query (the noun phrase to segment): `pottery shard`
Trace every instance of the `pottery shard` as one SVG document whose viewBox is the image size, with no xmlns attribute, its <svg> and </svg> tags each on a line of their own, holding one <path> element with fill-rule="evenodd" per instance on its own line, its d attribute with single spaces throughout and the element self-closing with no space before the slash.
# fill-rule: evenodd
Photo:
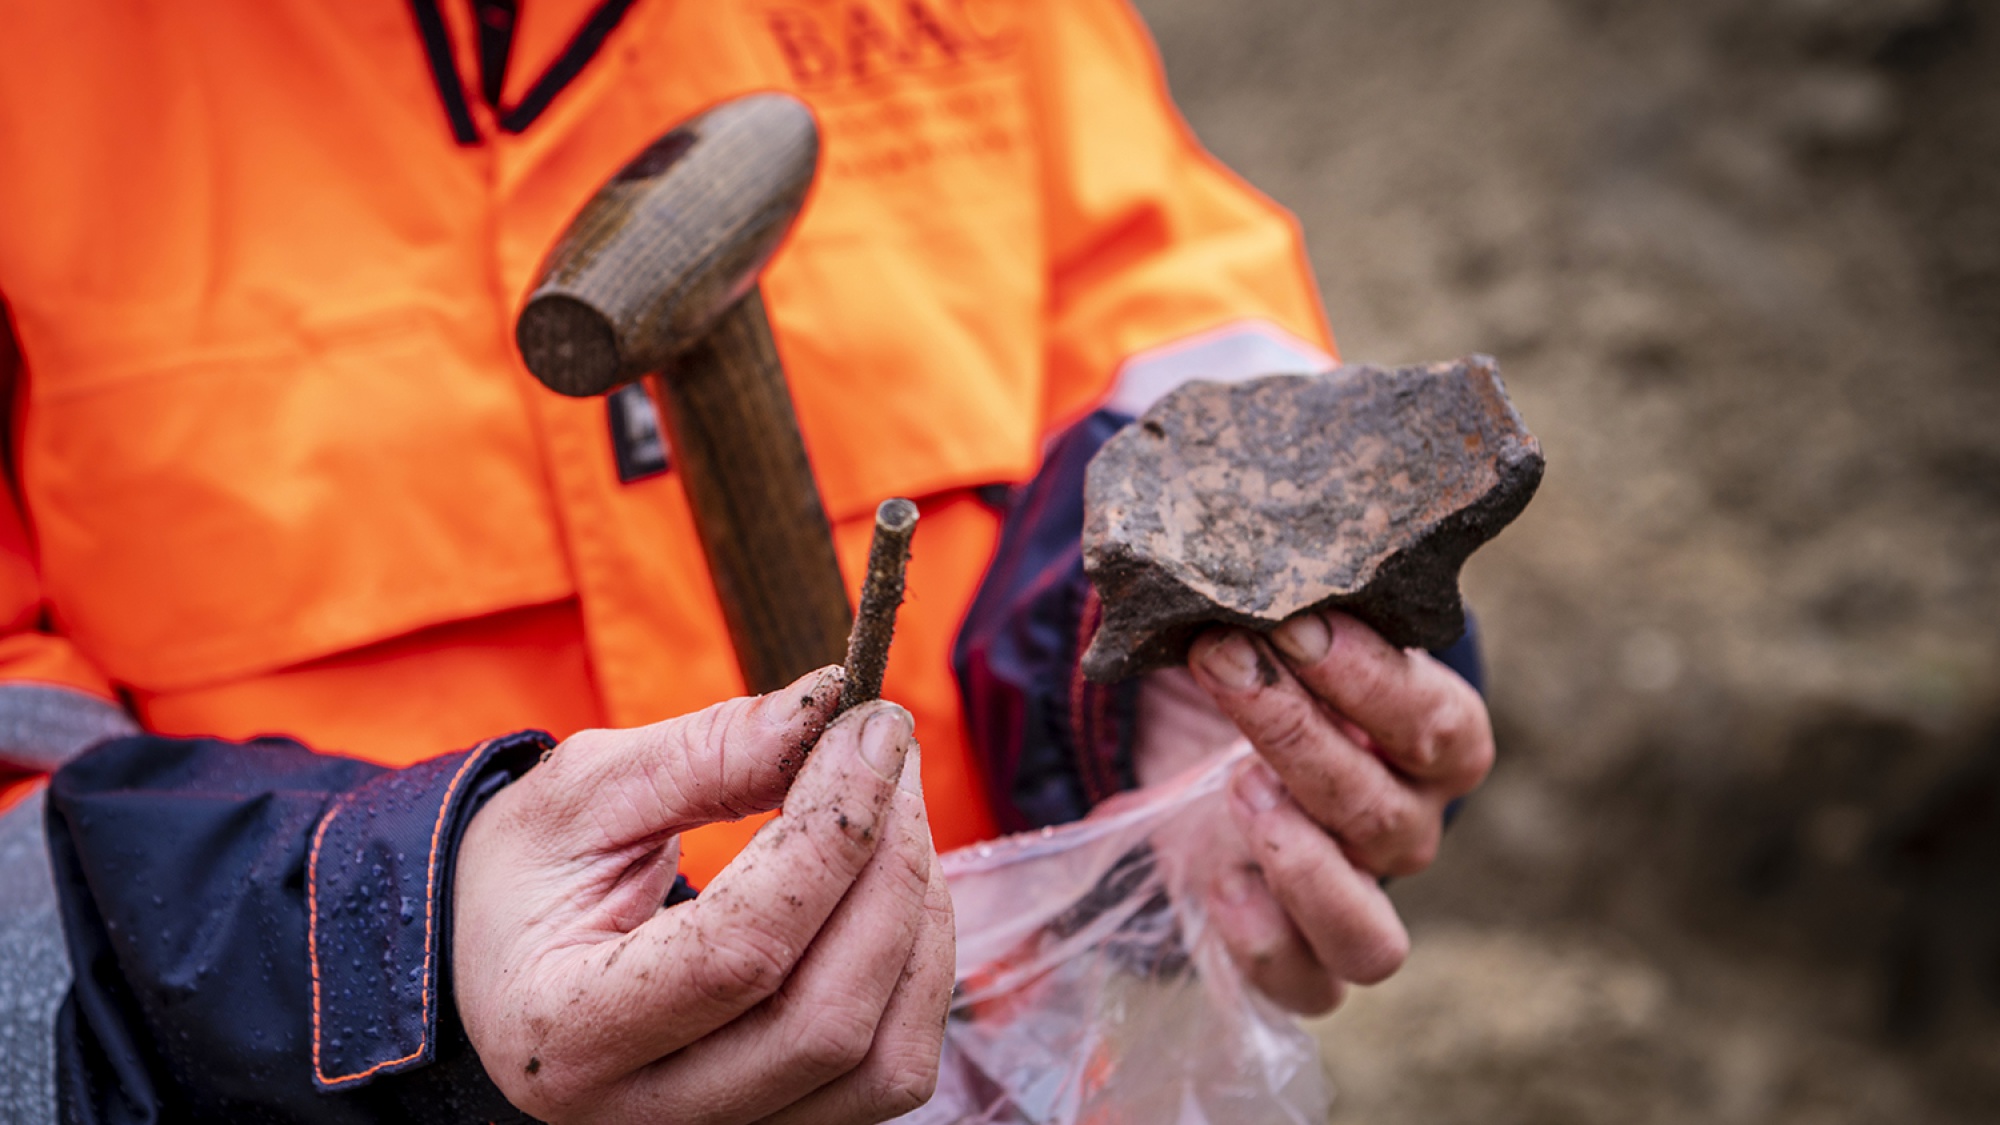
<svg viewBox="0 0 2000 1125">
<path fill-rule="evenodd" d="M 1102 622 L 1082 664 L 1088 678 L 1103 683 L 1183 661 L 1191 641 L 1209 623 L 1224 622 L 1265 630 L 1302 611 L 1335 608 L 1356 616 L 1398 646 L 1437 648 L 1453 643 L 1465 629 L 1457 577 L 1465 559 L 1522 511 L 1541 480 L 1544 457 L 1505 393 L 1493 359 L 1477 355 L 1456 362 L 1397 369 L 1353 365 L 1315 376 L 1273 376 L 1237 383 L 1192 382 L 1172 392 L 1105 445 L 1087 469 L 1083 548 L 1086 572 L 1102 598 Z"/>
</svg>

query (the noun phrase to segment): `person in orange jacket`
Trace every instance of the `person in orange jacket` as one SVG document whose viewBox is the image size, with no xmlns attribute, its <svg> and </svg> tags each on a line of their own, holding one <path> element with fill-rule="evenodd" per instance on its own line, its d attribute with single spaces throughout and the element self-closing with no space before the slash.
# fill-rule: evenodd
<svg viewBox="0 0 2000 1125">
<path fill-rule="evenodd" d="M 922 1020 L 950 986 L 931 851 L 1082 815 L 1111 792 L 1171 776 L 1241 731 L 1264 753 L 1239 779 L 1241 848 L 1215 864 L 1217 924 L 1261 988 L 1304 1011 L 1394 969 L 1406 939 L 1374 879 L 1427 865 L 1445 805 L 1481 780 L 1493 754 L 1484 708 L 1462 678 L 1339 617 L 1302 617 L 1266 640 L 1222 630 L 1199 643 L 1188 670 L 1107 691 L 1074 675 L 1093 611 L 1074 559 L 1080 467 L 1102 438 L 1179 380 L 1324 368 L 1334 355 L 1294 222 L 1207 157 L 1174 112 L 1143 28 L 1121 0 L 407 0 L 223 0 L 163 7 L 0 2 L 0 294 L 8 314 L 14 503 L 0 519 L 0 768 L 8 772 L 0 845 L 23 889 L 0 934 L 22 988 L 0 988 L 1 1017 L 58 1043 L 65 1105 L 85 1120 L 121 1119 L 112 1107 L 384 1106 L 460 1058 L 515 1105 L 557 1120 L 640 1114 L 637 1076 L 666 1058 L 719 1060 L 661 1084 L 717 1120 L 877 1118 L 924 1087 Z M 899 827 L 825 869 L 806 929 L 759 926 L 781 904 L 738 860 L 783 787 L 765 765 L 824 714 L 731 728 L 715 715 L 763 715 L 742 690 L 652 403 L 632 387 L 606 401 L 559 399 L 532 382 L 510 347 L 511 316 L 545 247 L 595 185 L 658 133 L 723 97 L 784 89 L 812 105 L 825 138 L 820 180 L 764 291 L 845 566 L 856 576 L 876 500 L 916 496 L 925 515 L 885 704 L 824 737 L 877 772 L 814 778 Z M 513 1020 L 559 944 L 607 946 L 656 923 L 628 903 L 537 933 L 584 865 L 646 858 L 631 894 L 657 901 L 676 872 L 709 892 L 669 919 L 683 947 L 759 933 L 775 944 L 743 950 L 753 981 L 690 1017 L 715 982 L 592 994 L 595 1025 L 664 1028 L 609 1064 L 589 1034 L 543 1055 Z M 164 879 L 222 833 L 286 857 L 268 868 L 217 863 L 167 914 L 228 949 L 220 917 L 299 941 L 263 955 L 284 980 L 260 1017 L 197 1023 L 174 957 L 143 953 L 118 919 L 150 898 L 127 853 L 146 840 Z M 407 913 L 382 957 L 423 987 L 389 995 L 320 956 L 319 938 L 368 939 L 328 903 L 379 900 L 403 877 Z M 744 1046 L 798 1041 L 766 998 L 851 984 L 874 981 L 848 1035 L 792 1066 Z M 549 775 L 641 788 L 671 761 L 713 766 L 616 830 L 581 817 Z M 395 831 L 347 838 L 369 785 L 422 794 Z M 49 1099 L 30 1052 L 11 1052 L 0 1098 Z M 73 762 L 49 792 L 51 859 L 40 859 L 41 777 L 111 736 L 145 731 Z M 381 876 L 361 855 L 406 842 L 424 860 Z M 245 819 L 281 792 L 306 795 L 282 825 Z M 252 1032 L 310 1053 L 248 1062 Z M 528 727 L 571 738 L 544 769 Z M 239 794 L 189 813 L 196 782 Z M 273 731 L 344 758 L 251 741 Z M 714 920 L 731 900 L 753 913 L 735 929 Z M 159 819 L 117 820 L 149 799 Z M 210 1034 L 208 1054 L 169 1047 Z"/>
</svg>

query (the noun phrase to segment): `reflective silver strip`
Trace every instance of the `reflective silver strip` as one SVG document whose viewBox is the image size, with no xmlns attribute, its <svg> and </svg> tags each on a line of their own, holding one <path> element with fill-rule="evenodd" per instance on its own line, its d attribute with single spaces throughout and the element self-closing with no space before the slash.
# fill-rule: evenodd
<svg viewBox="0 0 2000 1125">
<path fill-rule="evenodd" d="M 1136 417 L 1180 384 L 1197 378 L 1230 383 L 1271 374 L 1312 374 L 1334 367 L 1335 359 L 1314 345 L 1267 321 L 1242 319 L 1129 357 L 1121 364 L 1104 407 Z"/>
<path fill-rule="evenodd" d="M 58 917 L 43 824 L 44 793 L 39 791 L 0 817 L 0 1121 L 33 1125 L 56 1122 L 54 1031 L 56 1016 L 71 981 L 71 969 Z"/>
<path fill-rule="evenodd" d="M 139 733 L 141 729 L 128 713 L 116 705 L 76 690 L 42 684 L 0 683 L 0 763 L 36 772 L 51 772 L 86 749 L 109 738 Z"/>
</svg>

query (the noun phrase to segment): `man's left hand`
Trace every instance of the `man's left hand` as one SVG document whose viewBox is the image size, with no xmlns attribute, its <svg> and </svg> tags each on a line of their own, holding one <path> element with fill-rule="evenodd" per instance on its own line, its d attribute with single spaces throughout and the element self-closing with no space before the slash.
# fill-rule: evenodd
<svg viewBox="0 0 2000 1125">
<path fill-rule="evenodd" d="M 1479 694 L 1453 671 L 1423 651 L 1397 649 L 1351 616 L 1329 613 L 1300 615 L 1264 637 L 1233 628 L 1214 629 L 1197 640 L 1188 659 L 1193 680 L 1258 751 L 1233 777 L 1229 802 L 1240 838 L 1227 842 L 1207 861 L 1210 918 L 1255 985 L 1282 1005 L 1304 1012 L 1322 1012 L 1337 1005 L 1347 983 L 1376 983 L 1396 971 L 1408 952 L 1408 935 L 1380 884 L 1383 877 L 1412 875 L 1430 865 L 1439 844 L 1445 806 L 1478 786 L 1492 766 L 1494 746 L 1488 714 Z M 1156 721 L 1150 733 L 1142 726 L 1139 750 L 1142 779 L 1159 743 L 1178 741 Z M 1172 723 L 1184 740 L 1190 723 Z"/>
</svg>

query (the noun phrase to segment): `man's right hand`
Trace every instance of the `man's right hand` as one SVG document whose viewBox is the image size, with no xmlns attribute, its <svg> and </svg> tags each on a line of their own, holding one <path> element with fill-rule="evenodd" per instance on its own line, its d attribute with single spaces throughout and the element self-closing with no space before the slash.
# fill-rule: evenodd
<svg viewBox="0 0 2000 1125">
<path fill-rule="evenodd" d="M 840 690 L 839 669 L 828 669 L 758 699 L 740 699 L 643 729 L 581 732 L 482 809 L 467 830 L 457 861 L 452 965 L 459 1015 L 488 1073 L 517 1108 L 549 1122 L 876 1122 L 920 1106 L 934 1086 L 955 965 L 951 909 L 924 810 L 910 716 L 892 703 L 861 706 L 827 726 Z M 680 831 L 776 807 L 783 809 L 695 901 L 660 909 L 676 872 Z"/>
</svg>

